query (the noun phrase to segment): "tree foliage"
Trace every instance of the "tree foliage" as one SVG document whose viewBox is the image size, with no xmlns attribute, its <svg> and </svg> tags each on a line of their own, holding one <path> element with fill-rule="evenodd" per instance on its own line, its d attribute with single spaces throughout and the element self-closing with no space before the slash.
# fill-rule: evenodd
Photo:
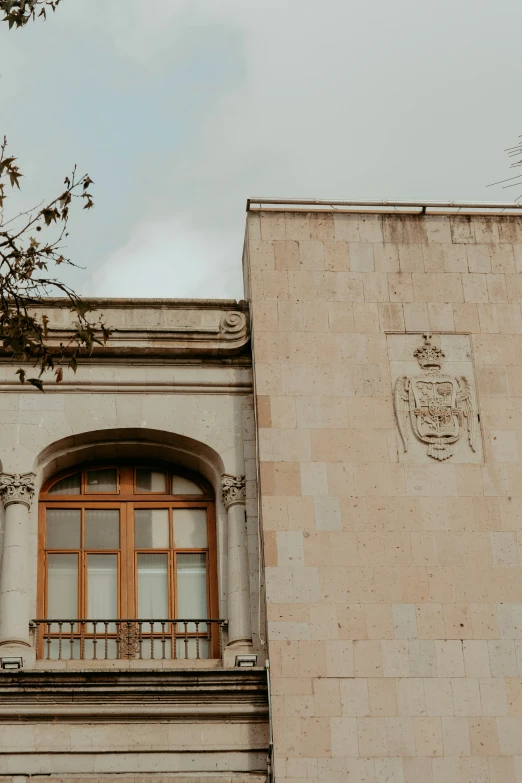
<svg viewBox="0 0 522 783">
<path fill-rule="evenodd" d="M 55 370 L 56 380 L 61 381 L 64 363 L 75 370 L 82 353 L 91 352 L 95 344 L 105 342 L 109 336 L 109 331 L 101 321 L 92 323 L 88 316 L 89 308 L 69 286 L 49 274 L 49 270 L 64 264 L 75 265 L 62 252 L 62 243 L 66 236 L 70 210 L 76 202 L 83 203 L 83 209 L 91 209 L 94 203 L 90 188 L 93 183 L 88 175 L 79 176 L 74 168 L 71 175 L 65 178 L 64 187 L 56 197 L 47 202 L 13 216 L 6 215 L 6 203 L 10 189 L 20 189 L 21 172 L 15 158 L 7 154 L 7 141 L 5 137 L 0 147 L 0 338 L 4 349 L 14 361 L 30 364 L 39 369 L 39 378 L 27 378 L 28 382 L 42 389 L 41 375 L 47 370 Z M 58 343 L 50 334 L 47 316 L 33 306 L 45 304 L 45 298 L 54 295 L 65 296 L 76 319 L 71 335 L 66 343 Z M 18 375 L 23 383 L 26 379 L 26 370 L 18 369 Z"/>
<path fill-rule="evenodd" d="M 92 179 L 86 174 L 79 176 L 75 167 L 56 196 L 25 211 L 7 214 L 8 197 L 14 189 L 20 190 L 22 174 L 15 157 L 7 153 L 7 141 L 5 136 L 0 146 L 0 344 L 10 359 L 21 364 L 28 364 L 37 369 L 37 377 L 27 377 L 26 369 L 20 368 L 17 373 L 21 382 L 27 382 L 43 391 L 43 373 L 54 370 L 56 381 L 61 382 L 64 364 L 76 371 L 81 356 L 90 353 L 96 343 L 102 344 L 109 338 L 109 331 L 101 320 L 94 321 L 89 318 L 89 307 L 70 287 L 54 276 L 56 267 L 75 264 L 64 254 L 63 242 L 68 235 L 67 230 L 70 211 L 74 204 L 83 204 L 83 209 L 90 210 L 94 204 L 91 192 Z M 0 0 L 0 8 L 10 28 L 19 28 L 38 15 L 46 18 L 46 10 L 55 10 L 61 0 Z M 49 320 L 41 308 L 48 296 L 65 296 L 75 320 L 67 342 L 59 342 L 50 329 Z"/>
<path fill-rule="evenodd" d="M 30 20 L 35 20 L 37 15 L 45 19 L 49 10 L 55 11 L 61 0 L 0 0 L 0 9 L 5 15 L 2 21 L 7 22 L 11 30 L 12 26 L 16 28 L 25 26 Z"/>
</svg>

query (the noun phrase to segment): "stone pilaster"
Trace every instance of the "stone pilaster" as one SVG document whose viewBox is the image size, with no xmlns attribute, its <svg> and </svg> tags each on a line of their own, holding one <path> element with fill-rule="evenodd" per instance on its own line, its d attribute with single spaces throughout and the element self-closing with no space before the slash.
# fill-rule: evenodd
<svg viewBox="0 0 522 783">
<path fill-rule="evenodd" d="M 229 639 L 228 646 L 234 645 L 234 648 L 250 648 L 252 643 L 249 576 L 248 561 L 245 505 L 246 501 L 245 476 L 235 476 L 225 473 L 222 477 L 222 488 L 223 500 L 228 513 L 228 626 Z"/>
<path fill-rule="evenodd" d="M 5 510 L 2 568 L 0 575 L 0 646 L 30 647 L 29 633 L 30 613 L 28 545 L 28 533 L 29 511 L 34 495 L 34 483 L 35 477 L 34 473 L 18 474 L 2 473 L 0 477 L 0 494 Z"/>
</svg>

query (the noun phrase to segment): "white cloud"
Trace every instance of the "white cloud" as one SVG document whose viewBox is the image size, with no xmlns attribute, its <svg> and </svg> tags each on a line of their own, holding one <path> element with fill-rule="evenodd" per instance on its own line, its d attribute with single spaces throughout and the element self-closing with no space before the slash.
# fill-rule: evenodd
<svg viewBox="0 0 522 783">
<path fill-rule="evenodd" d="M 127 242 L 108 256 L 89 282 L 88 289 L 98 296 L 137 298 L 141 297 L 210 298 L 242 298 L 242 284 L 236 273 L 236 264 L 231 259 L 231 248 L 234 244 L 233 238 L 225 236 L 206 238 L 180 219 L 142 221 L 134 228 Z"/>
<path fill-rule="evenodd" d="M 46 24 L 46 50 L 56 52 L 67 40 L 91 55 L 77 59 L 67 49 L 60 81 L 52 84 L 52 100 L 43 103 L 38 75 L 43 51 L 25 44 L 18 51 L 8 38 L 17 71 L 8 81 L 22 96 L 13 109 L 20 133 L 33 124 L 32 105 L 37 102 L 40 132 L 27 134 L 25 150 L 53 161 L 67 149 L 67 171 L 72 150 L 78 144 L 96 183 L 97 207 L 88 217 L 89 235 L 76 252 L 89 248 L 89 279 L 80 279 L 82 292 L 103 295 L 198 296 L 241 296 L 241 251 L 246 197 L 260 195 L 336 198 L 397 198 L 500 199 L 513 192 L 486 189 L 485 184 L 509 175 L 502 151 L 519 132 L 522 118 L 517 99 L 522 63 L 517 55 L 522 6 L 515 0 L 502 0 L 493 7 L 488 0 L 442 0 L 431 6 L 412 0 L 348 3 L 344 0 L 219 0 L 71 0 Z M 42 28 L 30 38 L 17 33 L 17 41 L 39 42 Z M 43 133 L 54 147 L 43 150 Z M 144 158 L 150 150 L 151 161 L 144 174 Z"/>
</svg>

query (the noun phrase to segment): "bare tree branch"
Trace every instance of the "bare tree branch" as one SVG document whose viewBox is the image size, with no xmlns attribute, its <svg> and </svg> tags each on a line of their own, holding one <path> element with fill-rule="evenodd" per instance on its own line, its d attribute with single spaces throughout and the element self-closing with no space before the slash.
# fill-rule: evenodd
<svg viewBox="0 0 522 783">
<path fill-rule="evenodd" d="M 516 145 L 505 150 L 509 159 L 514 158 L 519 158 L 509 165 L 511 169 L 521 167 L 522 165 L 522 141 L 519 141 Z M 522 187 L 522 171 L 519 175 L 507 178 L 491 184 L 487 186 L 489 187 L 497 185 L 502 185 L 504 189 L 515 187 Z M 522 196 L 522 194 L 515 199 L 517 202 Z M 506 185 L 507 181 L 511 183 L 511 184 Z M 522 135 L 518 137 L 522 140 Z"/>
<path fill-rule="evenodd" d="M 5 137 L 0 147 L 0 340 L 3 348 L 16 362 L 29 363 L 38 368 L 38 377 L 27 379 L 25 370 L 20 368 L 17 372 L 22 382 L 27 381 L 39 389 L 43 387 L 42 375 L 45 371 L 54 369 L 57 382 L 61 380 L 64 363 L 76 371 L 80 355 L 91 353 L 96 343 L 103 343 L 109 338 L 109 331 L 102 321 L 93 322 L 88 318 L 89 308 L 69 286 L 49 273 L 50 267 L 75 264 L 63 253 L 62 241 L 66 237 L 70 210 L 74 203 L 83 203 L 83 209 L 91 209 L 94 204 L 90 188 L 93 183 L 88 175 L 78 176 L 75 166 L 70 176 L 65 178 L 63 191 L 47 203 L 6 218 L 5 207 L 9 189 L 20 188 L 21 172 L 14 157 L 7 154 L 7 141 Z M 56 345 L 49 338 L 47 315 L 34 312 L 34 305 L 41 304 L 51 295 L 64 295 L 68 300 L 70 310 L 77 316 L 70 340 L 65 344 Z"/>
</svg>

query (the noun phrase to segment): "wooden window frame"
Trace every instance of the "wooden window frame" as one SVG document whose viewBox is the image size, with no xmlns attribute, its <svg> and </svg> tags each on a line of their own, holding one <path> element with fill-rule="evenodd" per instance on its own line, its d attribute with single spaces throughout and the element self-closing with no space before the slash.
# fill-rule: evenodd
<svg viewBox="0 0 522 783">
<path fill-rule="evenodd" d="M 169 618 L 177 618 L 177 592 L 176 569 L 177 554 L 206 554 L 207 572 L 207 619 L 218 619 L 217 556 L 215 502 L 212 486 L 200 476 L 175 466 L 137 460 L 86 464 L 55 474 L 44 483 L 40 495 L 39 508 L 37 596 L 38 618 L 47 618 L 47 578 L 49 554 L 76 554 L 78 558 L 78 617 L 69 619 L 87 620 L 87 562 L 89 554 L 116 554 L 118 559 L 118 617 L 106 619 L 136 619 L 138 614 L 137 577 L 137 557 L 139 553 L 167 553 L 168 571 L 168 596 Z M 85 510 L 90 509 L 118 509 L 120 513 L 120 545 L 118 550 L 85 548 Z M 138 509 L 154 509 L 167 508 L 169 512 L 169 548 L 147 549 L 136 549 L 134 539 L 134 511 Z M 81 509 L 80 549 L 46 548 L 46 511 L 53 508 Z M 204 508 L 207 513 L 207 548 L 176 548 L 174 544 L 173 511 L 177 508 Z M 166 473 L 167 489 L 172 489 L 173 475 L 180 475 L 196 483 L 203 490 L 201 495 L 174 495 L 169 492 L 136 492 L 136 468 L 154 470 Z M 93 469 L 117 469 L 117 493 L 100 493 L 86 492 L 86 474 Z M 57 481 L 81 472 L 81 495 L 52 494 L 48 492 Z M 219 658 L 219 634 L 212 623 L 210 658 Z M 42 658 L 42 649 L 37 654 Z"/>
</svg>

